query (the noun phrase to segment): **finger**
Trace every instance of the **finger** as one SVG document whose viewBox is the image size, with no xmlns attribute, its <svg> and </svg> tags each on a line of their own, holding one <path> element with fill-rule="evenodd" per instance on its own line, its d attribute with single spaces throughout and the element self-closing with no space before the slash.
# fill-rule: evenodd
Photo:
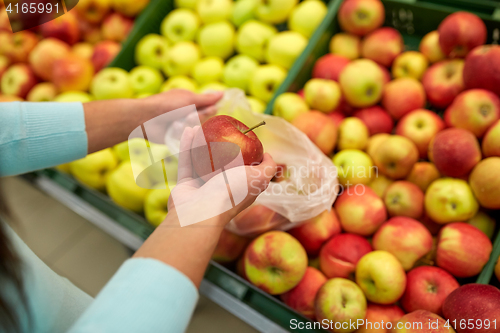
<svg viewBox="0 0 500 333">
<path fill-rule="evenodd" d="M 205 94 L 196 94 L 193 101 L 197 108 L 199 109 L 207 107 L 213 105 L 219 101 L 222 97 L 224 92 L 218 91 L 214 92 L 213 92 Z"/>
<path fill-rule="evenodd" d="M 183 132 L 180 141 L 179 157 L 178 166 L 178 183 L 184 180 L 191 178 L 192 174 L 191 149 L 192 142 L 194 137 L 194 128 L 186 127 Z"/>
<path fill-rule="evenodd" d="M 277 171 L 277 165 L 270 154 L 269 153 L 265 153 L 263 157 L 263 161 L 257 166 L 254 168 L 258 168 L 264 177 L 265 178 L 269 180 L 273 178 L 275 175 Z"/>
</svg>

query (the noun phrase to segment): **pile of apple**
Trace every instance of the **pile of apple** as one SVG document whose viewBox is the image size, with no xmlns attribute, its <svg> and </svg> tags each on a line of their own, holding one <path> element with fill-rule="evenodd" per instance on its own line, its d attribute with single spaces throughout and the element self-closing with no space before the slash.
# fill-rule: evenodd
<svg viewBox="0 0 500 333">
<path fill-rule="evenodd" d="M 236 262 L 237 273 L 271 295 L 278 295 L 288 305 L 310 319 L 333 321 L 340 324 L 364 319 L 376 322 L 424 323 L 424 330 L 393 328 L 393 332 L 453 332 L 450 325 L 458 332 L 498 332 L 500 328 L 500 291 L 496 287 L 471 284 L 460 286 L 479 274 L 492 255 L 492 241 L 500 206 L 500 45 L 486 45 L 486 28 L 481 19 L 470 13 L 458 12 L 448 16 L 437 29 L 423 37 L 418 51 L 405 51 L 401 34 L 395 29 L 381 26 L 384 21 L 384 7 L 379 0 L 347 0 L 341 6 L 337 18 L 344 32 L 334 35 L 330 43 L 330 53 L 317 60 L 310 79 L 299 93 L 284 93 L 276 99 L 273 112 L 289 121 L 302 131 L 326 154 L 331 156 L 343 188 L 332 209 L 288 231 L 269 231 L 252 239 L 224 231 L 213 258 L 222 263 Z M 353 327 L 338 326 L 329 329 L 334 332 L 353 332 Z M 266 220 L 268 215 L 256 212 L 253 221 Z M 461 325 L 460 320 L 474 320 L 474 327 Z M 360 332 L 379 331 L 366 326 L 356 328 Z M 430 320 L 440 325 L 433 330 L 425 326 Z M 500 281 L 500 261 L 494 271 Z M 492 325 L 486 330 L 486 319 Z M 438 116 L 444 110 L 444 119 Z"/>
<path fill-rule="evenodd" d="M 87 93 L 94 75 L 110 63 L 121 49 L 121 42 L 125 40 L 133 25 L 134 19 L 150 1 L 148 0 L 80 0 L 73 10 L 53 20 L 32 29 L 13 34 L 3 2 L 0 2 L 0 101 L 20 101 L 25 100 L 34 102 L 49 101 L 87 101 L 92 98 Z"/>
</svg>

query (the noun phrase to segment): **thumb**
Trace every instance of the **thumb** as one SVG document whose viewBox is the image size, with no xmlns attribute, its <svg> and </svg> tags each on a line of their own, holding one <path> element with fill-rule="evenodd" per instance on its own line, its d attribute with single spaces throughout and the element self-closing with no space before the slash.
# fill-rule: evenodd
<svg viewBox="0 0 500 333">
<path fill-rule="evenodd" d="M 204 94 L 196 94 L 194 98 L 194 103 L 198 109 L 205 108 L 215 104 L 217 102 L 221 99 L 223 95 L 223 91 L 215 91 L 217 92 L 213 92 Z"/>
</svg>

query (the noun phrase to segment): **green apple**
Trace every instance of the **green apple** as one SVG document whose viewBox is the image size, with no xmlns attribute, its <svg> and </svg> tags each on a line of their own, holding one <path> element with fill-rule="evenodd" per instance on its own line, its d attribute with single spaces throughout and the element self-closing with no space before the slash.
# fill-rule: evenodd
<svg viewBox="0 0 500 333">
<path fill-rule="evenodd" d="M 149 93 L 142 93 L 135 96 L 137 97 L 134 98 L 138 99 L 141 99 L 149 97 L 155 94 Z"/>
<path fill-rule="evenodd" d="M 163 78 L 160 72 L 156 69 L 151 67 L 145 66 L 138 66 L 133 69 L 130 73 L 130 80 L 135 94 L 140 94 L 147 93 L 154 94 L 158 92 L 163 82 Z"/>
<path fill-rule="evenodd" d="M 93 96 L 98 100 L 124 98 L 131 98 L 134 93 L 130 79 L 129 73 L 120 68 L 104 68 L 94 76 L 91 85 L 90 90 Z"/>
<path fill-rule="evenodd" d="M 188 90 L 193 92 L 197 91 L 198 87 L 196 81 L 184 75 L 177 75 L 179 76 L 174 76 L 170 78 L 164 83 L 160 89 L 161 92 L 165 92 L 174 89 L 181 89 Z"/>
<path fill-rule="evenodd" d="M 476 215 L 479 207 L 477 202 L 468 183 L 464 180 L 452 178 L 442 178 L 432 182 L 426 191 L 425 196 L 425 210 L 428 216 L 434 221 L 441 224 L 460 221 L 465 221 Z"/>
<path fill-rule="evenodd" d="M 169 44 L 168 40 L 164 37 L 160 35 L 156 34 L 148 34 L 141 39 L 138 43 L 135 49 L 135 60 L 138 65 L 150 66 L 157 69 L 161 69 L 163 64 L 166 60 L 166 58 L 169 48 Z"/>
<path fill-rule="evenodd" d="M 277 24 L 282 23 L 286 21 L 291 12 L 298 2 L 298 0 L 261 0 L 256 10 L 256 15 L 259 20 L 271 24 Z"/>
<path fill-rule="evenodd" d="M 300 2 L 292 11 L 288 20 L 288 26 L 290 30 L 295 31 L 302 34 L 305 38 L 310 38 L 316 29 L 322 21 L 327 12 L 327 8 L 324 2 L 319 0 L 309 0 Z"/>
<path fill-rule="evenodd" d="M 248 92 L 248 85 L 251 77 L 260 64 L 253 58 L 244 54 L 240 54 L 233 57 L 229 59 L 224 68 L 223 75 L 223 81 L 227 86 L 231 87 L 235 87 L 241 89 L 246 92 Z"/>
<path fill-rule="evenodd" d="M 253 112 L 262 114 L 265 112 L 266 108 L 266 104 L 260 100 L 254 97 L 248 96 L 246 98 L 250 106 L 250 108 Z"/>
<path fill-rule="evenodd" d="M 214 56 L 226 59 L 234 53 L 234 49 L 235 31 L 233 26 L 228 21 L 222 21 L 214 23 L 208 24 L 202 27 L 197 38 L 202 53 L 206 56 Z"/>
<path fill-rule="evenodd" d="M 224 63 L 222 59 L 218 57 L 208 57 L 200 60 L 193 68 L 192 73 L 192 77 L 201 85 L 211 82 L 220 80 L 222 76 L 224 68 Z"/>
<path fill-rule="evenodd" d="M 244 23 L 255 18 L 255 13 L 258 3 L 259 5 L 259 0 L 237 0 L 234 4 L 231 20 L 233 24 L 237 27 L 241 26 Z"/>
<path fill-rule="evenodd" d="M 286 77 L 287 73 L 284 69 L 278 66 L 274 65 L 260 65 L 255 71 L 250 80 L 249 87 L 249 91 L 251 95 L 255 97 L 260 99 L 265 102 L 269 102 L 278 88 Z"/>
<path fill-rule="evenodd" d="M 224 91 L 228 88 L 225 85 L 219 82 L 211 82 L 202 86 L 198 89 L 198 93 L 205 93 L 211 91 Z"/>
<path fill-rule="evenodd" d="M 163 188 L 161 189 L 152 189 L 147 195 L 144 202 L 144 211 L 147 221 L 151 224 L 156 227 L 160 225 L 165 219 L 168 213 L 168 200 L 170 196 L 170 188 Z"/>
<path fill-rule="evenodd" d="M 270 38 L 268 46 L 266 50 L 266 59 L 268 63 L 278 65 L 286 69 L 290 69 L 295 61 L 307 45 L 308 41 L 304 36 L 297 32 L 291 31 L 285 31 L 277 34 Z"/>
<path fill-rule="evenodd" d="M 339 82 L 346 100 L 351 106 L 363 108 L 377 104 L 382 97 L 383 90 L 385 79 L 384 74 L 379 66 L 371 60 L 367 59 L 359 59 L 352 61 L 346 65 L 339 75 Z"/>
<path fill-rule="evenodd" d="M 89 102 L 93 100 L 92 96 L 85 92 L 77 91 L 70 91 L 62 93 L 54 98 L 54 102 L 80 102 L 84 103 Z"/>
<path fill-rule="evenodd" d="M 199 47 L 194 43 L 190 41 L 183 41 L 185 42 L 180 42 L 172 46 L 167 53 L 166 59 L 163 65 L 162 69 L 165 74 L 169 77 L 179 75 L 189 75 L 191 72 L 193 66 L 199 61 L 201 56 Z"/>
<path fill-rule="evenodd" d="M 29 92 L 26 98 L 27 101 L 32 102 L 44 102 L 53 101 L 57 94 L 57 89 L 53 83 L 47 82 L 42 82 L 35 85 Z"/>
<path fill-rule="evenodd" d="M 196 8 L 197 0 L 174 0 L 175 6 L 177 8 L 185 8 L 195 10 Z"/>
<path fill-rule="evenodd" d="M 291 92 L 285 92 L 277 97 L 274 103 L 273 108 L 273 115 L 281 117 L 290 122 L 292 122 L 298 115 L 309 112 L 309 108 L 303 98 L 296 94 Z"/>
<path fill-rule="evenodd" d="M 196 10 L 201 20 L 204 24 L 208 24 L 226 20 L 230 18 L 233 8 L 233 0 L 197 0 Z"/>
<path fill-rule="evenodd" d="M 339 128 L 339 132 L 337 144 L 337 150 L 350 149 L 355 149 L 364 150 L 368 144 L 369 134 L 368 128 L 366 126 L 363 121 L 358 118 L 354 117 L 347 117 L 340 123 Z"/>
<path fill-rule="evenodd" d="M 162 35 L 168 38 L 168 40 L 174 43 L 182 41 L 190 41 L 194 40 L 199 28 L 200 24 L 198 16 L 192 11 L 188 9 L 180 8 L 172 11 L 165 17 L 161 24 L 160 30 Z"/>
<path fill-rule="evenodd" d="M 85 158 L 74 161 L 70 163 L 70 172 L 80 182 L 92 188 L 102 191 L 105 189 L 106 179 L 109 173 L 117 167 L 118 163 L 117 158 L 111 149 L 109 148 L 87 155 Z"/>
<path fill-rule="evenodd" d="M 249 20 L 242 25 L 239 29 L 236 38 L 236 48 L 239 53 L 247 55 L 262 63 L 265 59 L 265 52 L 269 41 L 271 37 L 277 34 L 277 30 L 274 26 L 254 20 Z"/>
<path fill-rule="evenodd" d="M 314 78 L 309 80 L 304 87 L 304 98 L 307 103 L 312 109 L 327 113 L 333 111 L 339 104 L 342 96 L 340 87 L 337 82 L 330 80 L 322 79 L 318 78 Z"/>
<path fill-rule="evenodd" d="M 375 178 L 376 174 L 373 169 L 374 169 L 373 163 L 369 155 L 362 151 L 357 149 L 346 149 L 335 154 L 332 160 L 337 169 L 339 182 L 343 186 L 355 185 L 360 184 L 367 185 Z"/>
</svg>

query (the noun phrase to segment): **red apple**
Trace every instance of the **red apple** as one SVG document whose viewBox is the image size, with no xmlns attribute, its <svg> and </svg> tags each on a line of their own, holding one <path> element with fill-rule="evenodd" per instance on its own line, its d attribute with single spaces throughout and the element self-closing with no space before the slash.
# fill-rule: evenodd
<svg viewBox="0 0 500 333">
<path fill-rule="evenodd" d="M 74 8 L 80 17 L 90 23 L 96 24 L 101 23 L 104 18 L 111 8 L 111 1 L 93 0 L 79 0 L 78 5 Z"/>
<path fill-rule="evenodd" d="M 405 137 L 398 135 L 390 135 L 385 138 L 381 138 L 377 144 L 369 148 L 371 151 L 370 155 L 372 158 L 380 173 L 392 179 L 403 179 L 409 174 L 413 166 L 418 160 L 418 152 L 417 148 L 413 142 Z"/>
<path fill-rule="evenodd" d="M 121 49 L 121 45 L 116 42 L 107 40 L 109 41 L 103 41 L 96 44 L 91 58 L 92 63 L 96 72 L 100 71 L 100 70 L 108 65 L 115 57 L 119 53 Z"/>
<path fill-rule="evenodd" d="M 449 294 L 460 286 L 456 279 L 446 271 L 438 267 L 426 266 L 421 266 L 411 270 L 407 275 L 407 284 L 405 292 L 401 300 L 401 304 L 406 312 L 412 312 L 418 310 L 425 310 L 442 316 L 442 305 L 444 301 Z"/>
<path fill-rule="evenodd" d="M 406 180 L 411 182 L 418 186 L 424 193 L 432 182 L 440 177 L 439 172 L 433 163 L 429 162 L 416 162 L 410 172 L 406 178 Z"/>
<path fill-rule="evenodd" d="M 397 56 L 403 51 L 404 47 L 403 39 L 398 30 L 390 27 L 383 27 L 374 31 L 365 37 L 366 38 L 362 41 L 361 52 L 363 57 L 370 59 L 385 67 L 390 67 Z"/>
<path fill-rule="evenodd" d="M 301 114 L 293 120 L 292 124 L 308 136 L 311 141 L 324 153 L 328 155 L 332 152 L 336 144 L 337 138 L 337 127 L 332 119 L 322 112 L 311 110 L 313 111 Z"/>
<path fill-rule="evenodd" d="M 387 327 L 389 323 L 394 323 L 398 321 L 405 314 L 401 308 L 396 305 L 383 305 L 372 303 L 368 303 L 364 325 L 355 332 L 360 333 L 390 333 L 391 329 Z"/>
<path fill-rule="evenodd" d="M 439 43 L 445 55 L 452 57 L 464 57 L 474 48 L 485 43 L 487 35 L 487 30 L 483 21 L 477 15 L 463 11 L 461 12 L 456 12 L 446 17 L 440 24 L 438 28 L 439 36 Z"/>
<path fill-rule="evenodd" d="M 397 120 L 414 110 L 424 108 L 426 100 L 424 88 L 418 80 L 407 77 L 405 78 L 399 78 L 392 81 L 385 85 L 382 100 L 382 104 L 384 107 L 393 118 L 393 119 Z"/>
<path fill-rule="evenodd" d="M 372 247 L 368 241 L 364 238 L 355 234 L 343 233 L 333 237 L 322 246 L 320 253 L 320 267 L 322 272 L 329 278 L 341 277 L 342 278 L 353 278 L 357 262 L 366 254 L 372 250 Z"/>
<path fill-rule="evenodd" d="M 272 210 L 262 205 L 253 205 L 240 212 L 230 223 L 232 229 L 237 233 L 249 236 L 249 237 L 258 235 L 286 223 L 290 223 L 286 218 Z"/>
<path fill-rule="evenodd" d="M 313 68 L 312 75 L 313 78 L 318 78 L 331 80 L 338 81 L 338 77 L 340 73 L 345 66 L 350 60 L 342 56 L 332 54 L 328 54 L 319 58 L 316 62 Z"/>
<path fill-rule="evenodd" d="M 457 277 L 471 277 L 480 273 L 484 266 L 488 262 L 492 249 L 492 244 L 489 238 L 481 231 L 475 227 L 463 222 L 446 224 L 441 230 L 438 237 L 438 243 L 436 261 L 437 265 Z"/>
<path fill-rule="evenodd" d="M 418 219 L 423 215 L 424 207 L 424 193 L 418 186 L 408 181 L 396 181 L 388 186 L 384 194 L 384 200 L 389 216 L 404 216 L 416 219 Z"/>
<path fill-rule="evenodd" d="M 440 173 L 445 176 L 459 178 L 467 175 L 481 159 L 481 150 L 476 137 L 470 132 L 466 130 L 458 128 L 449 128 L 437 133 L 429 145 L 429 156 L 431 160 L 436 166 Z"/>
<path fill-rule="evenodd" d="M 463 75 L 464 61 L 460 59 L 455 59 L 453 60 L 444 60 L 436 63 L 427 69 L 422 79 L 422 83 L 424 87 L 428 101 L 437 108 L 445 108 L 452 103 L 454 99 L 460 92 L 464 90 Z"/>
<path fill-rule="evenodd" d="M 40 32 L 44 38 L 49 38 L 51 37 L 59 39 L 71 45 L 72 45 L 79 41 L 81 35 L 78 20 L 76 16 L 73 13 L 69 12 L 61 16 L 40 26 Z"/>
<path fill-rule="evenodd" d="M 479 88 L 489 90 L 500 96 L 500 46 L 496 45 L 482 45 L 484 46 L 479 46 L 474 49 L 467 55 L 463 71 L 463 79 L 466 89 Z"/>
<path fill-rule="evenodd" d="M 10 67 L 4 74 L 1 79 L 1 89 L 2 93 L 6 95 L 17 96 L 24 99 L 28 93 L 37 82 L 36 78 L 33 72 L 29 66 L 25 64 L 15 64 Z"/>
<path fill-rule="evenodd" d="M 104 39 L 113 41 L 120 42 L 124 41 L 127 37 L 133 26 L 134 21 L 133 20 L 118 13 L 112 13 L 105 18 L 102 25 L 102 35 Z"/>
<path fill-rule="evenodd" d="M 391 133 L 394 126 L 394 123 L 389 113 L 379 106 L 375 106 L 367 108 L 356 111 L 353 115 L 358 118 L 362 120 L 367 127 L 369 131 L 370 136 L 380 133 Z"/>
<path fill-rule="evenodd" d="M 319 215 L 304 222 L 299 226 L 287 231 L 298 240 L 304 247 L 309 256 L 313 256 L 317 255 L 323 243 L 335 235 L 341 232 L 340 222 L 334 209 L 329 210 L 331 211 L 325 211 Z"/>
<path fill-rule="evenodd" d="M 498 120 L 488 129 L 483 138 L 482 143 L 482 150 L 484 157 L 491 157 L 495 156 L 500 157 L 500 120 Z"/>
<path fill-rule="evenodd" d="M 0 47 L 4 50 L 4 55 L 8 57 L 12 63 L 24 63 L 28 61 L 28 58 L 33 49 L 35 48 L 38 42 L 38 37 L 33 32 L 25 30 L 27 31 L 20 31 L 14 34 L 10 33 L 9 38 L 5 41 L 8 42 Z"/>
<path fill-rule="evenodd" d="M 344 1 L 340 6 L 338 15 L 340 27 L 345 31 L 360 36 L 365 35 L 378 28 L 383 24 L 385 16 L 385 11 L 384 7 L 380 1 L 364 0 L 350 0 L 348 1 Z"/>
<path fill-rule="evenodd" d="M 393 333 L 456 333 L 453 329 L 450 324 L 441 317 L 431 312 L 424 310 L 417 310 L 403 316 L 398 322 L 394 324 L 393 329 L 390 331 Z"/>
<path fill-rule="evenodd" d="M 69 56 L 55 61 L 54 60 L 52 73 L 51 77 L 53 82 L 60 92 L 71 91 L 87 91 L 94 75 L 94 70 L 90 61 L 76 56 Z"/>
<path fill-rule="evenodd" d="M 227 263 L 232 262 L 238 258 L 243 252 L 250 241 L 250 239 L 246 237 L 237 235 L 227 230 L 223 229 L 216 247 L 212 256 L 212 260 L 222 263 Z"/>
<path fill-rule="evenodd" d="M 29 58 L 29 62 L 35 74 L 44 80 L 51 81 L 52 69 L 53 65 L 56 60 L 65 58 L 69 55 L 71 50 L 68 44 L 56 38 L 47 38 L 40 41 L 30 54 Z"/>
</svg>

